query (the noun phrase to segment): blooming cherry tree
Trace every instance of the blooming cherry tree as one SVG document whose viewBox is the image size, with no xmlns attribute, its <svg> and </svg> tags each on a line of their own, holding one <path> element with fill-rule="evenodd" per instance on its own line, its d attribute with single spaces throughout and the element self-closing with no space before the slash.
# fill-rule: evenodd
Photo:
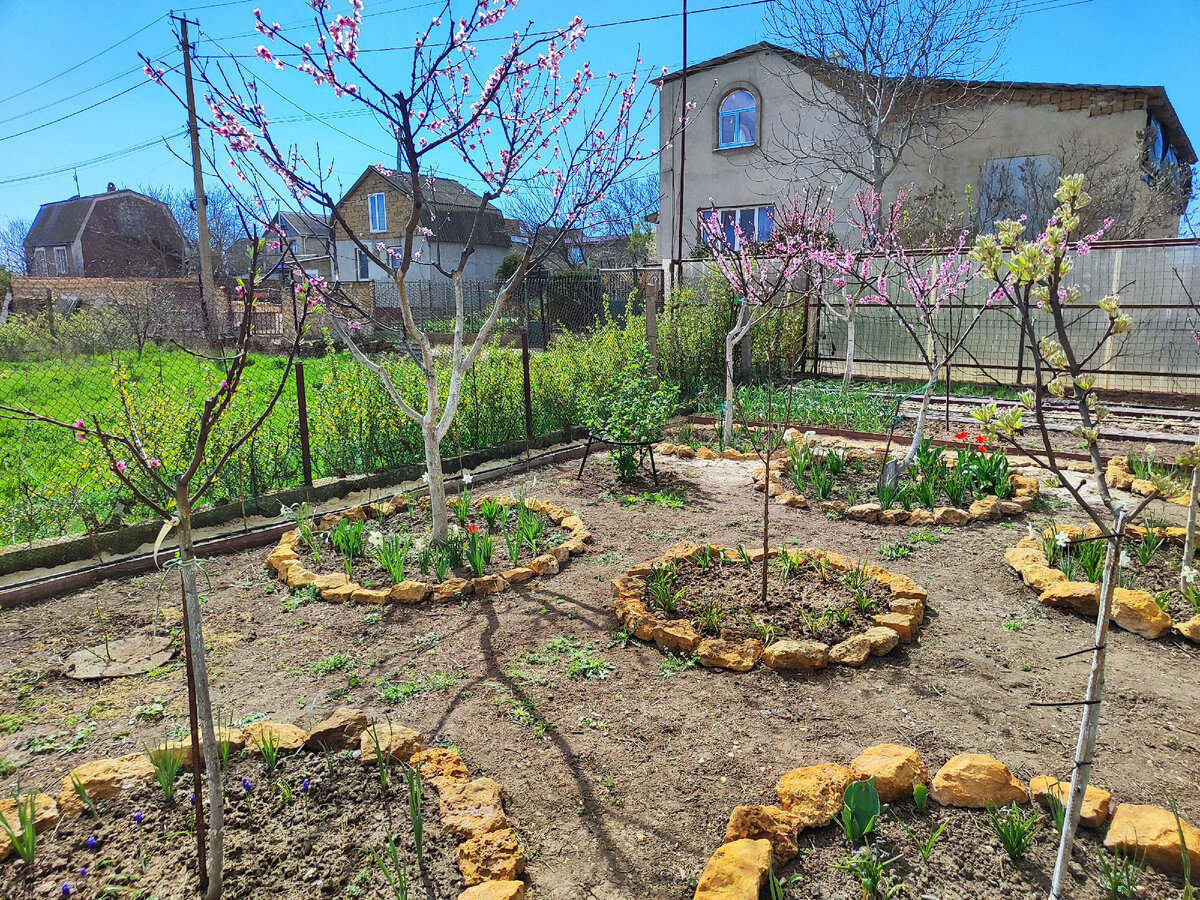
<svg viewBox="0 0 1200 900">
<path fill-rule="evenodd" d="M 447 514 L 440 445 L 453 423 L 465 374 L 471 369 L 528 271 L 555 249 L 564 229 L 587 228 L 607 192 L 632 165 L 654 156 L 642 143 L 656 111 L 644 76 L 595 75 L 587 63 L 569 66 L 588 33 L 580 16 L 550 30 L 535 30 L 532 21 L 503 34 L 500 27 L 514 16 L 517 0 L 481 0 L 460 5 L 447 0 L 424 28 L 418 29 L 401 79 L 367 70 L 362 52 L 362 1 L 353 0 L 336 15 L 327 0 L 311 0 L 312 22 L 302 30 L 286 29 L 255 11 L 256 30 L 267 39 L 255 52 L 265 64 L 306 77 L 338 98 L 371 113 L 398 147 L 398 171 L 377 167 L 383 175 L 403 182 L 411 204 L 400 246 L 392 249 L 359 236 L 344 220 L 328 187 L 333 170 L 318 163 L 320 152 L 306 153 L 275 141 L 256 79 L 234 58 L 199 67 L 208 109 L 205 124 L 228 146 L 230 168 L 262 197 L 271 192 L 330 215 L 342 233 L 397 286 L 406 353 L 421 373 L 426 391 L 420 403 L 399 391 L 388 369 L 358 346 L 357 331 L 374 313 L 347 296 L 333 298 L 343 336 L 356 360 L 376 375 L 394 404 L 422 429 L 435 541 L 446 540 Z M 494 300 L 473 338 L 465 336 L 465 275 L 493 202 L 520 192 L 539 197 L 540 219 L 527 223 L 534 232 L 518 268 L 496 290 Z M 432 174 L 439 162 L 458 161 L 483 186 L 460 253 L 452 260 L 420 260 L 419 239 L 429 236 L 427 208 L 432 204 Z M 453 285 L 455 313 L 448 379 L 441 379 L 432 341 L 414 314 L 409 282 L 431 269 Z M 502 47 L 492 62 L 485 62 L 480 45 L 498 41 Z M 147 62 L 151 77 L 161 80 L 160 69 Z M 544 228 L 559 238 L 538 240 Z"/>
<path fill-rule="evenodd" d="M 805 296 L 792 288 L 802 273 L 814 271 L 813 256 L 817 250 L 826 248 L 832 240 L 833 211 L 819 208 L 815 201 L 794 199 L 776 209 L 770 239 L 760 243 L 752 242 L 736 222 L 731 225 L 732 233 L 728 233 L 715 210 L 700 216 L 701 233 L 711 252 L 713 264 L 730 286 L 741 311 L 725 338 L 725 377 L 722 431 L 726 445 L 731 443 L 734 411 L 734 348 L 760 323 L 779 311 L 802 304 Z"/>
</svg>

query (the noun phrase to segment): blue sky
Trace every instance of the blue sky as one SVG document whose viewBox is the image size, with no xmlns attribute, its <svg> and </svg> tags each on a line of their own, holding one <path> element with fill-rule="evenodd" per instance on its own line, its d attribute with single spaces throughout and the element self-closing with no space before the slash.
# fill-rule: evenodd
<svg viewBox="0 0 1200 900">
<path fill-rule="evenodd" d="M 176 64 L 180 58 L 167 14 L 173 8 L 199 20 L 201 31 L 227 49 L 250 54 L 261 40 L 253 31 L 252 8 L 260 4 L 267 18 L 286 24 L 305 20 L 305 0 L 200 0 L 185 8 L 151 0 L 127 0 L 119 5 L 95 0 L 44 0 L 35 14 L 18 0 L 0 0 L 0 32 L 7 36 L 0 67 L 0 218 L 32 218 L 41 203 L 70 197 L 77 192 L 71 166 L 77 165 L 82 193 L 101 192 L 109 180 L 125 188 L 156 184 L 190 187 L 184 110 L 166 90 L 147 83 L 136 54 L 140 51 Z M 1013 80 L 1163 85 L 1195 144 L 1200 144 L 1200 5 L 1194 0 L 1015 0 L 1026 11 L 1005 55 L 1002 75 Z M 681 63 L 679 2 L 523 0 L 516 15 L 544 26 L 561 24 L 578 12 L 593 26 L 578 60 L 591 59 L 593 70 L 628 72 L 639 50 L 647 67 L 676 69 Z M 268 93 L 268 109 L 281 136 L 310 148 L 317 141 L 348 187 L 367 164 L 395 159 L 386 137 L 368 117 L 343 115 L 351 107 L 296 73 L 278 73 L 251 59 L 256 76 L 281 89 L 296 107 Z M 693 63 L 752 43 L 764 37 L 763 4 L 737 0 L 690 0 L 689 55 Z M 363 48 L 406 44 L 441 4 L 418 0 L 366 0 Z M 386 67 L 401 54 L 381 53 L 371 59 Z M 594 26 L 653 16 L 665 18 L 600 28 Z M 297 107 L 320 117 L 341 113 L 322 122 L 306 117 Z M 213 53 L 213 44 L 201 42 L 199 53 Z M 51 122 L 94 104 L 95 108 Z"/>
</svg>

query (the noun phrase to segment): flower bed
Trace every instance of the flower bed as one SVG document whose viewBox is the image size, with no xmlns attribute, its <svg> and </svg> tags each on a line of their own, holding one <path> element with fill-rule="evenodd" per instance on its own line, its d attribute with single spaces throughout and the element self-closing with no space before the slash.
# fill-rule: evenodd
<svg viewBox="0 0 1200 900">
<path fill-rule="evenodd" d="M 490 778 L 472 778 L 458 751 L 425 747 L 422 734 L 390 723 L 369 725 L 366 714 L 358 710 L 340 709 L 309 732 L 287 723 L 259 722 L 244 729 L 222 729 L 219 735 L 225 759 L 225 897 L 250 899 L 268 896 L 384 896 L 403 865 L 411 898 L 455 898 L 464 887 L 487 883 L 490 897 L 523 897 L 524 851 L 504 811 L 501 786 Z M 0 836 L 0 860 L 12 856 L 0 869 L 0 895 L 24 897 L 35 883 L 37 896 L 193 896 L 197 878 L 190 774 L 180 772 L 190 764 L 190 744 L 176 742 L 142 753 L 80 765 L 63 779 L 58 797 L 42 794 L 0 804 L 0 811 L 15 826 L 17 803 L 32 802 L 38 835 L 32 866 L 19 857 L 6 837 Z M 416 822 L 422 827 L 418 852 Z"/>
<path fill-rule="evenodd" d="M 769 550 L 769 560 L 774 560 L 766 605 L 758 598 L 763 550 L 751 551 L 681 541 L 657 559 L 629 569 L 626 575 L 613 581 L 615 609 L 622 626 L 640 640 L 651 641 L 665 651 L 701 665 L 746 672 L 760 661 L 774 669 L 819 669 L 833 663 L 856 667 L 915 639 L 924 620 L 926 593 L 907 577 L 821 549 Z"/>
<path fill-rule="evenodd" d="M 1149 639 L 1158 639 L 1173 633 L 1200 644 L 1200 585 L 1190 586 L 1185 593 L 1178 589 L 1179 560 L 1168 553 L 1167 546 L 1183 543 L 1183 528 L 1128 526 L 1128 540 L 1122 552 L 1111 617 L 1113 624 Z M 1062 524 L 1028 536 L 1006 552 L 1005 561 L 1038 595 L 1039 602 L 1046 606 L 1068 609 L 1093 620 L 1099 611 L 1100 585 L 1106 542 L 1097 539 L 1100 533 L 1093 524 L 1083 528 Z"/>
<path fill-rule="evenodd" d="M 957 435 L 962 443 L 952 456 L 939 447 L 923 445 L 909 474 L 893 490 L 882 485 L 881 473 L 885 461 L 883 452 L 817 444 L 816 434 L 785 431 L 785 447 L 771 463 L 769 474 L 761 464 L 752 471 L 756 491 L 767 491 L 781 505 L 804 509 L 810 507 L 810 497 L 825 512 L 868 523 L 914 525 L 958 525 L 1018 516 L 1031 508 L 1040 490 L 1038 479 L 1009 471 L 1008 459 L 1001 450 L 987 451 L 985 442 L 964 433 Z M 715 450 L 706 446 L 666 444 L 655 448 L 657 452 L 682 458 L 761 460 L 757 455 L 736 449 Z"/>
<path fill-rule="evenodd" d="M 405 496 L 324 516 L 316 523 L 301 515 L 296 528 L 285 533 L 266 559 L 266 565 L 293 589 L 309 589 L 326 601 L 382 604 L 392 602 L 411 604 L 431 599 L 445 601 L 472 595 L 494 594 L 538 575 L 556 574 L 572 555 L 581 555 L 592 537 L 582 520 L 567 509 L 532 498 L 484 497 L 472 503 L 466 493 L 448 501 L 454 520 L 447 543 L 435 546 L 428 538 L 428 499 L 415 504 Z"/>
<path fill-rule="evenodd" d="M 975 896 L 1044 897 L 1059 840 L 1054 819 L 1070 785 L 1045 774 L 1023 784 L 1002 762 L 986 754 L 964 753 L 952 757 L 932 776 L 917 750 L 892 743 L 868 748 L 847 766 L 829 762 L 795 769 L 783 775 L 775 787 L 779 805 L 744 805 L 732 810 L 722 845 L 711 858 L 698 882 L 694 900 L 756 900 L 769 878 L 777 880 L 768 896 L 786 895 L 789 885 L 802 881 L 805 896 Z M 1071 896 L 1087 898 L 1178 895 L 1180 880 L 1145 868 L 1147 864 L 1170 873 L 1183 867 L 1182 833 L 1193 869 L 1200 860 L 1200 832 L 1165 808 L 1122 803 L 1114 806 L 1109 792 L 1089 784 L 1084 800 L 1076 859 L 1093 868 L 1090 877 L 1072 880 Z M 807 849 L 801 854 L 798 837 L 801 832 Z M 1113 883 L 1129 887 L 1126 893 L 1118 892 Z"/>
</svg>

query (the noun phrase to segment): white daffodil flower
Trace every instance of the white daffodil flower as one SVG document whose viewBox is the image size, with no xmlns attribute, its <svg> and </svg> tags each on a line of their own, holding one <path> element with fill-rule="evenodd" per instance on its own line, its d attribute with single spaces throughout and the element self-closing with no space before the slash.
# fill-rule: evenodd
<svg viewBox="0 0 1200 900">
<path fill-rule="evenodd" d="M 468 486 L 473 482 L 473 478 L 469 472 L 463 472 L 462 477 L 462 481 L 464 486 Z"/>
<path fill-rule="evenodd" d="M 430 480 L 429 472 L 424 472 L 426 473 L 422 473 L 421 480 L 424 484 L 429 484 Z"/>
<path fill-rule="evenodd" d="M 1184 566 L 1181 571 L 1182 580 L 1187 584 L 1192 584 L 1195 580 L 1197 576 L 1197 570 L 1190 566 Z"/>
<path fill-rule="evenodd" d="M 1064 548 L 1069 544 L 1070 540 L 1066 532 L 1058 531 L 1055 539 L 1056 545 L 1060 548 Z"/>
<path fill-rule="evenodd" d="M 1120 555 L 1119 566 L 1126 569 L 1131 563 L 1131 559 L 1126 550 L 1122 550 Z"/>
</svg>

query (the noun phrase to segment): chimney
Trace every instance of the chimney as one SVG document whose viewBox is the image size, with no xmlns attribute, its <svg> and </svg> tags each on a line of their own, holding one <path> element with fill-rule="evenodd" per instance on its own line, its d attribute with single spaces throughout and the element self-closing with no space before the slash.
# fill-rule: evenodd
<svg viewBox="0 0 1200 900">
<path fill-rule="evenodd" d="M 110 181 L 107 185 L 107 192 L 116 192 L 117 190 L 115 183 Z"/>
</svg>

